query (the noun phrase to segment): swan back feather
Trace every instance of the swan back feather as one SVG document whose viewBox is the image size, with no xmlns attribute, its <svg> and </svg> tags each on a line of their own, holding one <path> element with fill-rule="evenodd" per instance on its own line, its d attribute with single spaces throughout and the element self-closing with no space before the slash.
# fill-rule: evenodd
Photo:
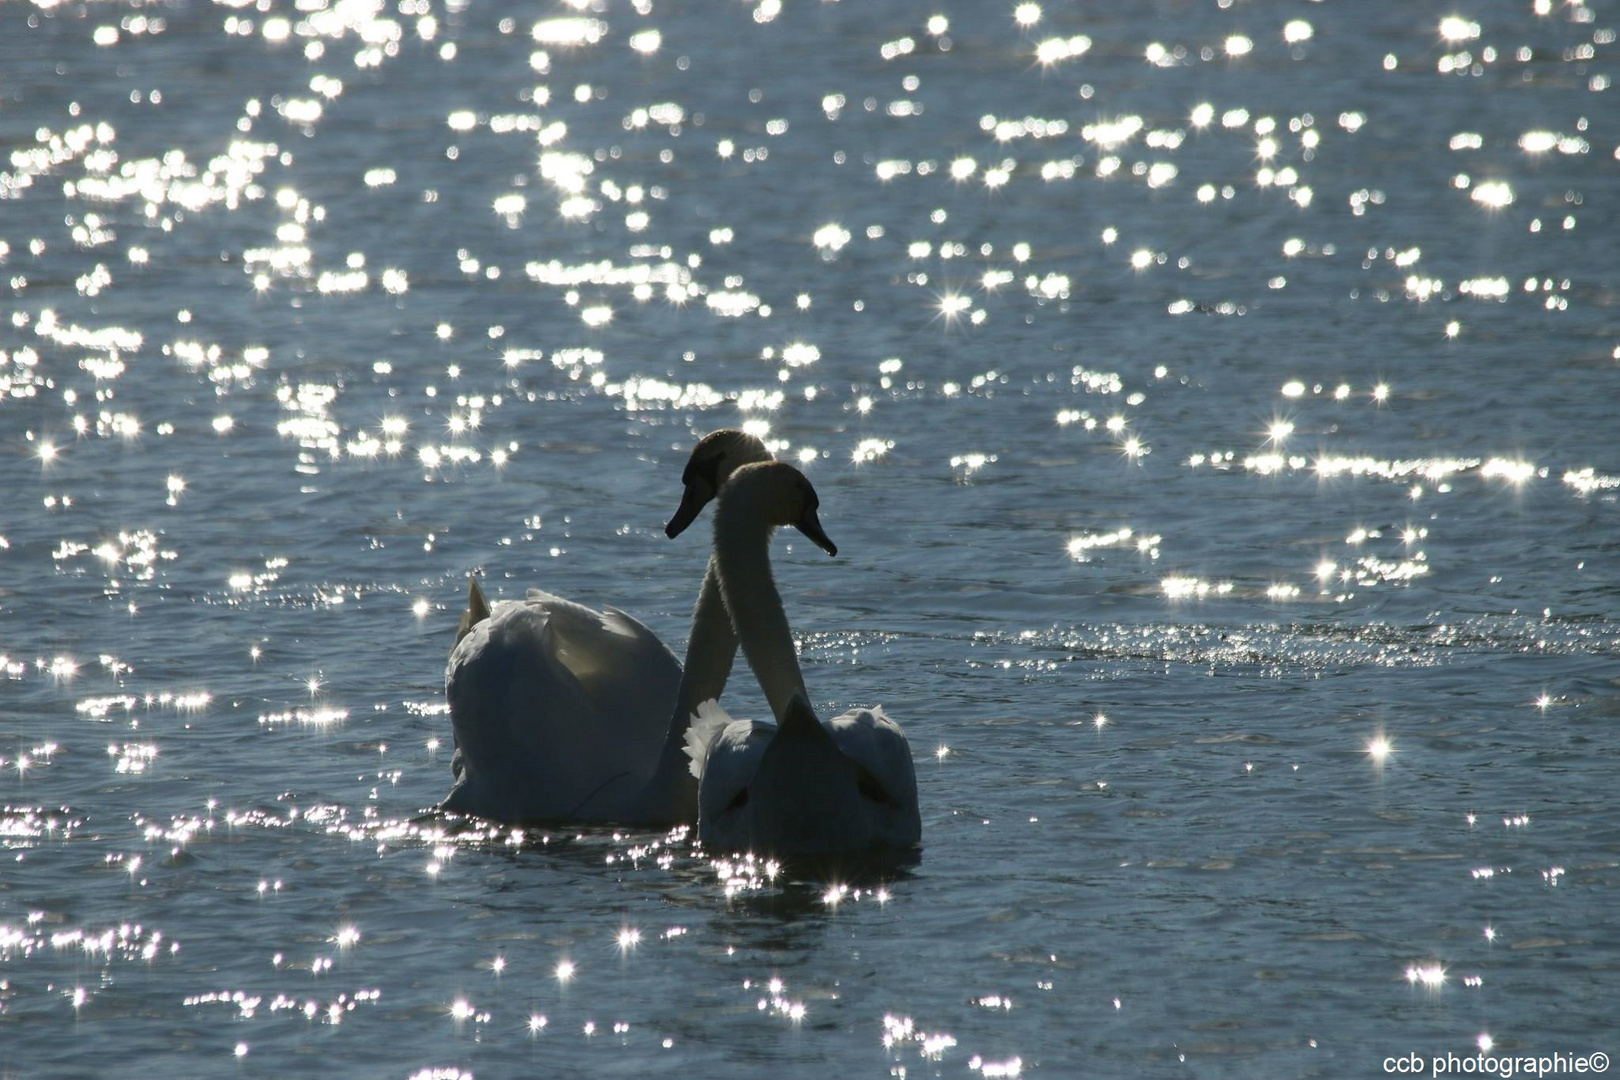
<svg viewBox="0 0 1620 1080">
<path fill-rule="evenodd" d="M 901 808 L 909 807 L 912 820 L 918 822 L 910 827 L 920 836 L 917 784 L 914 764 L 909 748 L 909 743 L 900 726 L 877 705 L 871 708 L 855 708 L 826 722 L 841 752 L 870 776 L 860 778 L 862 783 L 876 782 L 886 799 Z"/>
<path fill-rule="evenodd" d="M 709 699 L 699 704 L 693 712 L 691 722 L 686 731 L 684 751 L 689 761 L 689 771 L 694 778 L 701 781 L 705 765 L 712 746 L 723 730 L 734 721 L 719 704 L 717 700 Z"/>
<path fill-rule="evenodd" d="M 917 846 L 921 835 L 914 768 L 907 740 L 898 725 L 877 709 L 858 709 L 826 721 L 818 720 L 802 694 L 793 694 L 782 725 L 761 721 L 730 721 L 711 738 L 700 778 L 699 838 L 705 846 L 725 850 L 750 850 L 782 856 L 817 855 L 874 849 L 902 849 Z M 717 708 L 704 719 L 724 723 L 728 718 Z"/>
<path fill-rule="evenodd" d="M 446 670 L 446 692 L 455 728 L 457 779 L 443 809 L 505 820 L 614 817 L 611 807 L 594 812 L 586 803 L 593 799 L 620 800 L 643 785 L 654 770 L 681 672 L 671 652 L 640 622 L 620 611 L 599 612 L 534 589 L 523 601 L 498 601 L 453 650 Z"/>
<path fill-rule="evenodd" d="M 591 694 L 606 704 L 606 695 L 638 690 L 622 679 L 622 672 L 662 666 L 674 660 L 673 654 L 646 626 L 629 614 L 611 607 L 598 611 L 538 589 L 529 589 L 524 603 L 541 607 L 547 613 L 543 631 L 550 637 L 552 653 Z"/>
</svg>

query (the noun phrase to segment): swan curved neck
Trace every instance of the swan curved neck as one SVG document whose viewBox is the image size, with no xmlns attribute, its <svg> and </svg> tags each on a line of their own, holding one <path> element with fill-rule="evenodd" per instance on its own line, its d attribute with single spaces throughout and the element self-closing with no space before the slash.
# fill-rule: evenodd
<svg viewBox="0 0 1620 1080">
<path fill-rule="evenodd" d="M 650 799 L 656 804 L 677 803 L 676 816 L 682 820 L 696 820 L 696 787 L 691 782 L 685 743 L 697 706 L 705 701 L 719 699 L 727 683 L 737 649 L 737 639 L 723 601 L 716 559 L 711 556 L 695 603 L 680 684 L 659 760 L 649 785 Z"/>
<path fill-rule="evenodd" d="M 716 559 L 711 555 L 694 608 L 676 708 L 677 718 L 689 719 L 696 706 L 707 700 L 719 698 L 727 684 L 737 649 L 737 638 L 723 601 Z"/>
<path fill-rule="evenodd" d="M 732 486 L 723 491 L 715 516 L 713 565 L 717 568 L 721 592 L 738 640 L 778 722 L 786 716 L 788 704 L 794 693 L 805 694 L 801 670 L 785 611 L 771 572 L 769 544 L 773 530 L 745 492 Z"/>
</svg>

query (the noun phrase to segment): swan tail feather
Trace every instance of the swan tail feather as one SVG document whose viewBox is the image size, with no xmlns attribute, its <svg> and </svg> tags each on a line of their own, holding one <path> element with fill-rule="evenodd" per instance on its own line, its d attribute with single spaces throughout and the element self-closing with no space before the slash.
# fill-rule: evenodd
<svg viewBox="0 0 1620 1080">
<path fill-rule="evenodd" d="M 458 644 L 474 627 L 488 618 L 490 614 L 490 608 L 486 598 L 475 576 L 469 574 L 469 585 L 467 607 L 461 616 L 455 640 Z"/>
<path fill-rule="evenodd" d="M 730 722 L 731 718 L 716 701 L 711 699 L 703 702 L 697 706 L 685 735 L 685 752 L 689 759 L 689 770 L 693 777 L 701 781 L 709 752 L 718 736 Z"/>
</svg>

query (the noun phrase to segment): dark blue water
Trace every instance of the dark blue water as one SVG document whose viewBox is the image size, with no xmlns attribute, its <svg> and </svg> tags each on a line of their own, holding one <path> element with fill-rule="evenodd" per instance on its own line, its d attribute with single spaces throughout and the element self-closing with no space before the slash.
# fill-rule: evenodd
<svg viewBox="0 0 1620 1080">
<path fill-rule="evenodd" d="M 0 845 L 0 1070 L 20 1076 L 553 1075 L 1382 1075 L 1385 1057 L 1609 1053 L 1620 827 L 1610 796 L 1620 714 L 1620 367 L 1615 7 L 1603 2 L 1005 4 L 750 4 L 264 3 L 0 6 Z M 532 585 L 636 613 L 679 652 L 705 556 L 706 528 L 664 540 L 687 450 L 705 430 L 746 424 L 815 481 L 836 561 L 782 537 L 775 563 L 818 708 L 881 702 L 911 736 L 926 845 L 916 867 L 779 876 L 703 854 L 684 833 L 451 831 L 427 811 L 450 787 L 442 673 L 469 571 L 508 598 Z M 736 715 L 766 708 L 741 667 L 725 702 Z"/>
</svg>

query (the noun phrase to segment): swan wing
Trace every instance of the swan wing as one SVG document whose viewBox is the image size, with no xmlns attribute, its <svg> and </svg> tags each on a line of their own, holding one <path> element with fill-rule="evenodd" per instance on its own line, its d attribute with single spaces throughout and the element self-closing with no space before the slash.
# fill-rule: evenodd
<svg viewBox="0 0 1620 1080">
<path fill-rule="evenodd" d="M 526 749 L 536 736 L 567 725 L 563 720 L 591 712 L 591 702 L 569 668 L 558 660 L 547 610 L 522 602 L 500 602 L 452 651 L 446 671 L 446 691 L 458 748 L 472 759 L 497 754 L 514 743 Z"/>
<path fill-rule="evenodd" d="M 768 720 L 729 720 L 712 733 L 701 769 L 699 789 L 699 810 L 700 836 L 705 844 L 715 844 L 715 839 L 704 831 L 722 819 L 722 814 L 746 793 L 767 748 L 776 733 L 776 725 Z M 724 716 L 723 711 L 715 704 L 714 711 Z"/>
<path fill-rule="evenodd" d="M 672 654 L 639 622 L 620 612 L 601 613 L 537 590 L 522 601 L 500 601 L 453 649 L 446 673 L 446 690 L 456 742 L 459 773 L 444 808 L 507 820 L 616 816 L 618 797 L 633 798 L 657 764 L 681 672 Z"/>
<path fill-rule="evenodd" d="M 781 725 L 735 721 L 712 737 L 700 783 L 699 839 L 706 848 L 802 855 L 916 847 L 921 835 L 915 772 L 907 740 L 899 725 L 879 709 L 857 709 L 826 721 L 819 721 L 797 692 Z"/>
<path fill-rule="evenodd" d="M 545 650 L 575 680 L 601 723 L 611 729 L 601 735 L 618 741 L 612 754 L 622 758 L 627 745 L 653 744 L 655 755 L 666 733 L 680 679 L 680 664 L 671 651 L 639 620 L 610 606 L 601 612 L 539 590 L 530 590 L 523 604 L 544 611 Z"/>
<path fill-rule="evenodd" d="M 908 741 L 903 729 L 878 706 L 870 708 L 856 708 L 824 722 L 842 754 L 856 764 L 864 794 L 876 797 L 892 811 L 879 828 L 888 843 L 896 845 L 914 844 L 920 840 L 920 819 L 915 768 Z"/>
</svg>

